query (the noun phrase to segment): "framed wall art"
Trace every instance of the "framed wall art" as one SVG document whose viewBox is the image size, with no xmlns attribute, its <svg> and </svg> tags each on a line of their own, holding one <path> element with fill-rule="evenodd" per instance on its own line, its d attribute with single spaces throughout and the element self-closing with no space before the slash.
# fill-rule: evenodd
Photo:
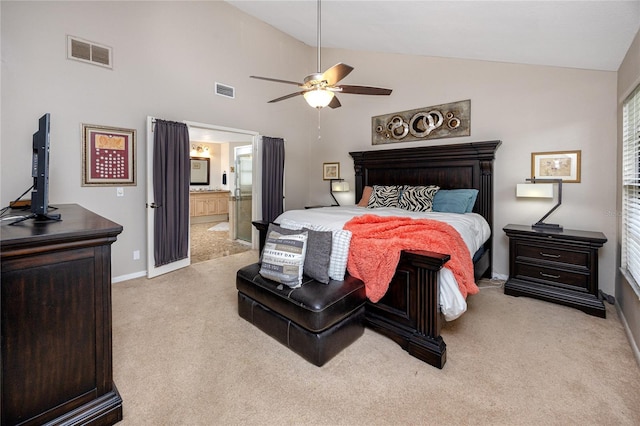
<svg viewBox="0 0 640 426">
<path fill-rule="evenodd" d="M 87 124 L 82 124 L 82 186 L 136 186 L 136 130 Z"/>
<path fill-rule="evenodd" d="M 323 180 L 327 180 L 338 179 L 340 178 L 340 165 L 339 161 L 334 163 L 323 163 Z"/>
<path fill-rule="evenodd" d="M 581 150 L 573 151 L 536 152 L 531 154 L 531 177 L 540 178 L 549 178 L 562 179 L 563 183 L 579 183 L 581 179 Z"/>
<path fill-rule="evenodd" d="M 466 100 L 445 104 L 435 105 L 421 108 L 387 114 L 372 117 L 372 145 L 386 144 L 393 143 L 468 136 L 470 135 L 470 124 L 471 100 Z"/>
</svg>

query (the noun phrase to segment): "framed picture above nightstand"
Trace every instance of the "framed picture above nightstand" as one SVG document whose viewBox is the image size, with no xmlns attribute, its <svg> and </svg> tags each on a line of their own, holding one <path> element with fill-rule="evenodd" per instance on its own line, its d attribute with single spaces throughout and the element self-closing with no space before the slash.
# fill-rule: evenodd
<svg viewBox="0 0 640 426">
<path fill-rule="evenodd" d="M 509 225 L 503 228 L 509 239 L 509 278 L 505 285 L 504 293 L 513 296 L 527 296 L 580 309 L 588 314 L 606 318 L 606 309 L 599 295 L 598 280 L 598 251 L 607 241 L 606 236 L 600 232 L 573 230 L 566 229 L 558 231 L 535 229 L 527 225 Z"/>
</svg>

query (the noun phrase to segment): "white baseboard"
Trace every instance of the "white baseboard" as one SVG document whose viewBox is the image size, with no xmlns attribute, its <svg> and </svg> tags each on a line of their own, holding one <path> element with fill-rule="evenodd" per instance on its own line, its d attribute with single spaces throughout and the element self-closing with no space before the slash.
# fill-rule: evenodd
<svg viewBox="0 0 640 426">
<path fill-rule="evenodd" d="M 122 275 L 117 277 L 113 277 L 112 280 L 112 284 L 137 278 L 146 276 L 148 271 L 144 270 L 146 271 L 141 271 L 130 274 Z"/>
<path fill-rule="evenodd" d="M 621 320 L 626 335 L 638 365 L 640 367 L 640 350 L 634 338 L 628 323 L 617 301 L 616 301 L 615 305 L 618 315 Z"/>
<path fill-rule="evenodd" d="M 494 272 L 492 275 L 492 279 L 502 280 L 505 281 L 508 279 L 508 275 L 496 273 Z"/>
</svg>

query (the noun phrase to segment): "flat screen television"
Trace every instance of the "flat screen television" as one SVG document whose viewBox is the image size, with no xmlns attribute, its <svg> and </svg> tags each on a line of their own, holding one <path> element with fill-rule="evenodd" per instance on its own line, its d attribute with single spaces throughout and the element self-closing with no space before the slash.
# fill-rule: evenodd
<svg viewBox="0 0 640 426">
<path fill-rule="evenodd" d="M 33 189 L 31 193 L 31 207 L 32 217 L 38 220 L 60 220 L 60 214 L 49 214 L 48 196 L 49 194 L 49 162 L 50 140 L 50 114 L 47 113 L 39 119 L 39 127 L 37 132 L 33 134 L 32 174 L 33 180 Z"/>
</svg>

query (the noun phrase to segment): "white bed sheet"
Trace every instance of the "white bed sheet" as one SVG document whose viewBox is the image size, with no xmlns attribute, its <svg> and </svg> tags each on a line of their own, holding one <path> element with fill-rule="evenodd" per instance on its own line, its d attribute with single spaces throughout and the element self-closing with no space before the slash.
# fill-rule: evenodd
<svg viewBox="0 0 640 426">
<path fill-rule="evenodd" d="M 409 217 L 417 219 L 431 219 L 446 222 L 456 229 L 469 249 L 471 256 L 487 241 L 490 236 L 491 230 L 489 224 L 481 215 L 474 213 L 457 214 L 453 213 L 427 212 L 412 212 L 397 208 L 377 208 L 373 209 L 355 206 L 337 206 L 300 210 L 290 210 L 285 212 L 276 219 L 276 223 L 282 222 L 284 219 L 299 223 L 310 223 L 331 230 L 338 230 L 343 229 L 345 223 L 355 216 L 360 216 L 366 214 L 373 214 L 381 216 L 396 216 Z M 439 271 L 440 285 L 440 291 L 439 300 L 442 312 L 447 322 L 456 319 L 466 311 L 467 307 L 466 301 L 461 294 L 453 273 L 446 266 Z"/>
</svg>

